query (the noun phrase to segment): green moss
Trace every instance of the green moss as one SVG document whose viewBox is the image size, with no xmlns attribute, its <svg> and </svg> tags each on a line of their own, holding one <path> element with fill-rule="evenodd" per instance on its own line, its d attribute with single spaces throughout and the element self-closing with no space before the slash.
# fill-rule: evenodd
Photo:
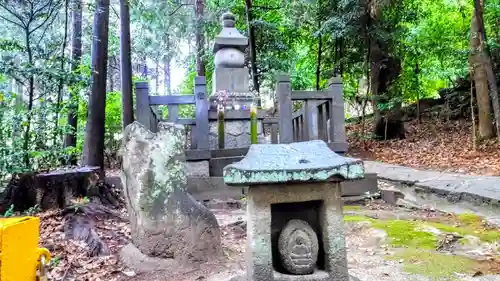
<svg viewBox="0 0 500 281">
<path fill-rule="evenodd" d="M 447 255 L 434 252 L 438 243 L 438 236 L 430 231 L 426 231 L 425 228 L 433 227 L 442 232 L 453 233 L 457 233 L 462 236 L 469 235 L 475 236 L 486 242 L 500 241 L 500 232 L 496 229 L 486 229 L 483 225 L 481 217 L 473 214 L 465 214 L 457 216 L 459 225 L 455 226 L 442 223 L 421 221 L 397 220 L 379 220 L 360 215 L 345 216 L 346 223 L 359 222 L 370 222 L 374 228 L 385 231 L 391 245 L 396 248 L 400 248 L 394 256 L 387 256 L 388 259 L 404 260 L 404 271 L 415 274 L 425 275 L 436 281 L 449 281 L 456 280 L 456 273 L 473 273 L 475 268 L 479 263 L 475 260 L 460 256 Z M 459 239 L 459 243 L 467 243 L 467 238 Z"/>
<path fill-rule="evenodd" d="M 356 222 L 375 222 L 375 220 L 371 218 L 365 216 L 357 215 L 348 215 L 344 216 L 344 221 L 349 223 Z"/>
<path fill-rule="evenodd" d="M 363 208 L 361 206 L 357 205 L 344 205 L 343 210 L 346 211 L 359 211 Z"/>
<path fill-rule="evenodd" d="M 413 247 L 425 249 L 435 249 L 438 241 L 434 234 L 424 230 L 422 226 L 419 222 L 403 220 L 378 220 L 362 216 L 345 216 L 345 222 L 361 222 L 366 221 L 371 223 L 373 227 L 385 231 L 392 246 L 397 247 Z"/>
<path fill-rule="evenodd" d="M 458 220 L 462 223 L 468 225 L 482 225 L 482 221 L 483 221 L 482 217 L 479 216 L 473 213 L 463 213 L 465 214 L 461 214 L 457 215 Z"/>
<path fill-rule="evenodd" d="M 404 261 L 404 270 L 410 273 L 424 275 L 429 277 L 433 280 L 440 281 L 451 281 L 457 279 L 455 273 L 462 273 L 469 274 L 474 272 L 474 268 L 477 264 L 476 261 L 465 257 L 436 253 L 423 250 L 411 249 L 402 251 L 389 258 Z"/>
<path fill-rule="evenodd" d="M 439 223 L 431 222 L 427 222 L 426 224 L 430 225 L 443 232 L 456 233 L 462 236 L 469 235 L 476 236 L 482 241 L 491 243 L 500 240 L 500 231 L 497 229 L 492 229 L 490 230 L 476 224 L 468 224 L 470 225 L 465 224 L 462 226 L 453 226 Z"/>
<path fill-rule="evenodd" d="M 438 240 L 433 233 L 423 230 L 421 225 L 417 222 L 402 220 L 395 220 L 393 221 L 377 221 L 372 225 L 376 228 L 384 230 L 387 234 L 390 239 L 391 244 L 396 247 L 413 247 L 425 249 L 435 249 L 437 245 Z"/>
</svg>

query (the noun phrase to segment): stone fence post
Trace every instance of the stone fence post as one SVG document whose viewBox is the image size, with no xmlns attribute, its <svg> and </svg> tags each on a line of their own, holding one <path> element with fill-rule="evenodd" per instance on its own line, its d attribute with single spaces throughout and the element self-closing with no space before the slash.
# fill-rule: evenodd
<svg viewBox="0 0 500 281">
<path fill-rule="evenodd" d="M 293 129 L 292 116 L 291 83 L 290 76 L 287 74 L 282 74 L 277 76 L 277 84 L 276 88 L 279 110 L 279 143 L 284 144 L 293 143 Z"/>
<path fill-rule="evenodd" d="M 207 98 L 206 77 L 202 76 L 197 76 L 194 78 L 194 82 L 196 117 L 196 125 L 194 134 L 195 134 L 197 141 L 197 149 L 209 149 L 209 128 L 208 103 Z"/>
<path fill-rule="evenodd" d="M 144 126 L 150 130 L 151 130 L 151 111 L 149 101 L 149 87 L 148 82 L 141 81 L 139 82 L 135 82 L 136 96 L 136 120 Z"/>
<path fill-rule="evenodd" d="M 330 142 L 346 143 L 345 122 L 344 104 L 343 93 L 343 87 L 342 78 L 337 76 L 338 77 L 333 77 L 328 80 L 328 89 L 332 96 L 332 101 L 329 108 L 330 114 L 330 127 L 329 134 Z"/>
</svg>

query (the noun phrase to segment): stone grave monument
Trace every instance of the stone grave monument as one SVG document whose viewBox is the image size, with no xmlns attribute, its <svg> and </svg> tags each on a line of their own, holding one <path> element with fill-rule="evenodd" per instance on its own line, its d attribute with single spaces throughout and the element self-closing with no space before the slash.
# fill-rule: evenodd
<svg viewBox="0 0 500 281">
<path fill-rule="evenodd" d="M 226 118 L 225 121 L 225 148 L 237 148 L 250 146 L 250 122 L 249 117 L 252 104 L 259 104 L 259 98 L 249 91 L 249 70 L 245 65 L 245 52 L 248 45 L 248 38 L 242 35 L 235 27 L 235 16 L 228 12 L 223 14 L 222 19 L 222 31 L 216 36 L 213 51 L 215 55 L 214 60 L 215 68 L 213 73 L 212 86 L 212 95 L 209 101 L 210 105 L 209 110 L 214 113 L 209 114 L 209 116 L 217 116 L 217 100 L 223 91 L 226 95 L 224 109 Z M 218 149 L 218 131 L 217 129 L 218 123 L 215 119 L 209 122 L 210 132 L 209 141 L 210 149 Z M 257 128 L 258 138 L 260 142 L 264 139 L 264 135 L 262 122 L 258 122 Z M 229 120 L 230 115 L 237 118 Z M 246 111 L 249 114 L 241 114 Z"/>
<path fill-rule="evenodd" d="M 358 280 L 348 274 L 345 239 L 344 235 L 343 202 L 341 198 L 342 181 L 360 179 L 364 178 L 364 166 L 362 161 L 337 155 L 329 149 L 326 143 L 320 140 L 287 144 L 257 144 L 251 146 L 246 157 L 239 162 L 224 167 L 224 180 L 227 185 L 234 186 L 248 185 L 247 206 L 247 247 L 246 251 L 247 277 L 237 277 L 233 280 L 260 281 L 341 281 Z"/>
</svg>

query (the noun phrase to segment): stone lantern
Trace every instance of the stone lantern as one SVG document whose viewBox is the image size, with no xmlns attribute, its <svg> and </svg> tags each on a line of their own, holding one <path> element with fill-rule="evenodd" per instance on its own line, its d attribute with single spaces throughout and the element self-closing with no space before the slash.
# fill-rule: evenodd
<svg viewBox="0 0 500 281">
<path fill-rule="evenodd" d="M 239 162 L 224 167 L 224 181 L 229 186 L 248 186 L 247 203 L 247 246 L 246 253 L 247 275 L 243 277 L 237 277 L 231 280 L 260 281 L 351 281 L 358 280 L 348 274 L 343 215 L 343 202 L 341 198 L 342 183 L 346 180 L 364 179 L 364 166 L 361 160 L 340 156 L 330 150 L 326 143 L 320 140 L 287 144 L 257 144 L 251 146 L 246 156 Z"/>
</svg>

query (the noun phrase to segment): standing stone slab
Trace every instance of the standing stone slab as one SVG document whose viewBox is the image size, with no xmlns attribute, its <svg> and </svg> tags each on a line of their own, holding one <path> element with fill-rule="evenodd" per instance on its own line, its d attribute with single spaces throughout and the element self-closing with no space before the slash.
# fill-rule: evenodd
<svg viewBox="0 0 500 281">
<path fill-rule="evenodd" d="M 168 258 L 190 263 L 197 262 L 203 262 L 218 256 L 220 252 L 220 230 L 215 216 L 206 208 L 194 200 L 185 190 L 187 181 L 183 143 L 184 136 L 183 127 L 172 123 L 159 123 L 159 131 L 155 134 L 148 130 L 138 122 L 134 122 L 125 128 L 122 149 L 122 172 L 121 176 L 131 224 L 132 243 L 144 254 L 151 257 Z"/>
<path fill-rule="evenodd" d="M 343 157 L 333 153 L 323 141 L 310 141 L 301 143 L 283 144 L 252 145 L 244 159 L 239 162 L 226 166 L 224 170 L 224 179 L 226 184 L 236 186 L 249 185 L 247 197 L 247 281 L 345 281 L 352 280 L 348 273 L 345 239 L 343 227 L 344 222 L 342 213 L 343 205 L 341 198 L 342 179 L 352 180 L 364 178 L 364 167 L 361 160 Z"/>
</svg>

